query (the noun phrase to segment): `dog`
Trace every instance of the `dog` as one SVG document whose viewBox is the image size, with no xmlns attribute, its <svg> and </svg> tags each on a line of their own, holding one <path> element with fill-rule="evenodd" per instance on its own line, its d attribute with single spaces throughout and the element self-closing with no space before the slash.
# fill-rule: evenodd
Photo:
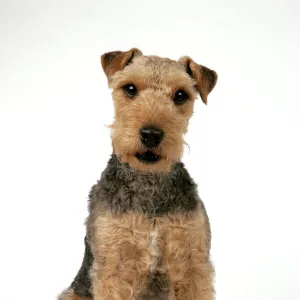
<svg viewBox="0 0 300 300">
<path fill-rule="evenodd" d="M 70 286 L 58 296 L 58 300 L 155 300 L 210 300 L 214 298 L 214 289 L 213 285 L 214 269 L 210 259 L 211 236 L 209 220 L 203 203 L 199 198 L 196 185 L 181 161 L 184 144 L 184 135 L 187 131 L 189 121 L 193 113 L 195 100 L 199 93 L 202 100 L 206 105 L 208 95 L 217 83 L 217 73 L 195 62 L 188 56 L 182 57 L 177 61 L 156 56 L 144 56 L 140 50 L 134 48 L 128 51 L 117 51 L 105 53 L 101 57 L 102 66 L 112 90 L 115 112 L 114 121 L 111 127 L 113 153 L 99 181 L 93 186 L 89 195 L 89 215 L 86 221 L 85 253 L 81 268 Z"/>
</svg>

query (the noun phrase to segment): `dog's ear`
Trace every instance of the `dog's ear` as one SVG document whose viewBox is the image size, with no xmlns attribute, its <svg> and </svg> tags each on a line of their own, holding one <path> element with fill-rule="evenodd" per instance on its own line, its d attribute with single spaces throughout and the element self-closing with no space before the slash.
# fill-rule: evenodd
<svg viewBox="0 0 300 300">
<path fill-rule="evenodd" d="M 119 51 L 115 51 L 106 53 L 101 56 L 101 61 L 102 67 L 108 79 L 109 79 L 118 71 L 122 70 L 126 65 L 130 64 L 130 63 L 134 57 L 135 56 L 142 55 L 142 53 L 139 49 L 135 48 L 133 48 L 130 50 L 125 52 Z"/>
<path fill-rule="evenodd" d="M 208 95 L 213 89 L 216 84 L 218 76 L 216 72 L 204 66 L 198 64 L 193 61 L 190 57 L 186 56 L 180 59 L 179 62 L 183 64 L 185 68 L 187 73 L 196 81 L 196 87 L 198 91 L 200 94 L 202 100 L 206 105 L 207 103 L 207 97 Z"/>
</svg>

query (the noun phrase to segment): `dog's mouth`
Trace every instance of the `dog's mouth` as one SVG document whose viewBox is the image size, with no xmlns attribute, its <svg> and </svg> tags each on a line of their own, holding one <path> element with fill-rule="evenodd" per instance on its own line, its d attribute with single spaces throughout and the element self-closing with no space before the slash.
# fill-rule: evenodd
<svg viewBox="0 0 300 300">
<path fill-rule="evenodd" d="M 158 162 L 161 158 L 162 157 L 158 155 L 153 152 L 154 151 L 149 150 L 148 151 L 141 153 L 136 153 L 135 156 L 138 160 L 144 163 L 148 163 L 149 164 Z"/>
</svg>

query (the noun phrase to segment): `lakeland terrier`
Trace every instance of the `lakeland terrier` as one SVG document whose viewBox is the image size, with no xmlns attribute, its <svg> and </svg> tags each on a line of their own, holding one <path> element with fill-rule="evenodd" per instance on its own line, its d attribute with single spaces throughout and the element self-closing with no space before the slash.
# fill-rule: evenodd
<svg viewBox="0 0 300 300">
<path fill-rule="evenodd" d="M 71 286 L 59 296 L 58 300 L 155 300 L 210 300 L 214 298 L 213 278 L 214 270 L 209 256 L 211 239 L 209 220 L 204 206 L 198 195 L 196 184 L 180 161 L 185 143 L 183 139 L 193 112 L 194 103 L 198 93 L 206 105 L 208 95 L 216 85 L 217 77 L 216 72 L 194 62 L 191 58 L 186 56 L 176 61 L 155 56 L 144 56 L 140 50 L 134 48 L 126 52 L 117 51 L 107 53 L 101 56 L 101 63 L 113 93 L 115 112 L 114 122 L 111 126 L 113 153 L 99 181 L 92 188 L 89 197 L 89 215 L 86 222 L 85 254 L 82 265 Z"/>
</svg>

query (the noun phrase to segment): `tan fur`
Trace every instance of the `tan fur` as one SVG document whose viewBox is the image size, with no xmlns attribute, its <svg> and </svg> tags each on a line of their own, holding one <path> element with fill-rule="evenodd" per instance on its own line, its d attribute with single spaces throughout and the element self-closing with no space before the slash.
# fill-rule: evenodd
<svg viewBox="0 0 300 300">
<path fill-rule="evenodd" d="M 148 274 L 153 268 L 169 275 L 173 289 L 170 296 L 177 300 L 211 300 L 213 296 L 212 282 L 213 270 L 209 260 L 210 235 L 207 217 L 203 210 L 198 210 L 194 212 L 182 213 L 149 219 L 145 216 L 133 213 L 128 213 L 115 218 L 109 213 L 104 213 L 96 217 L 93 223 L 93 234 L 91 238 L 95 260 L 92 273 L 94 300 L 119 299 L 135 299 L 144 287 Z"/>
<path fill-rule="evenodd" d="M 168 172 L 172 164 L 181 158 L 184 143 L 183 136 L 187 130 L 189 120 L 193 112 L 194 101 L 196 97 L 196 90 L 200 93 L 203 102 L 207 105 L 207 97 L 214 87 L 218 77 L 216 72 L 196 63 L 188 56 L 182 57 L 179 61 L 153 56 L 143 56 L 140 50 L 134 48 L 126 52 L 116 51 L 107 53 L 101 56 L 101 63 L 104 71 L 107 76 L 110 87 L 113 88 L 113 98 L 115 106 L 115 117 L 114 122 L 111 126 L 112 132 L 112 142 L 114 151 L 123 163 L 129 163 L 133 168 L 147 172 Z M 140 162 L 136 159 L 135 154 L 146 150 L 140 141 L 138 132 L 142 126 L 152 125 L 161 127 L 165 133 L 165 137 L 156 151 L 162 158 L 157 164 L 148 165 Z M 175 92 L 180 89 L 185 91 L 190 99 L 181 106 L 177 106 L 172 102 Z M 122 88 L 127 84 L 134 84 L 138 90 L 138 96 L 133 99 L 127 98 Z"/>
<path fill-rule="evenodd" d="M 134 168 L 144 171 L 169 171 L 172 164 L 176 161 L 180 160 L 183 150 L 184 141 L 183 137 L 187 130 L 189 120 L 193 112 L 194 101 L 196 98 L 195 81 L 184 71 L 184 66 L 175 61 L 170 60 L 157 57 L 150 57 L 138 56 L 133 62 L 124 69 L 116 73 L 110 80 L 110 85 L 113 89 L 113 96 L 115 108 L 115 119 L 112 127 L 112 138 L 114 151 L 120 158 L 122 162 L 127 162 Z M 156 151 L 162 158 L 160 162 L 150 165 L 140 163 L 135 157 L 135 153 L 146 151 L 140 141 L 139 134 L 140 127 L 148 125 L 153 125 L 162 128 L 165 133 L 165 137 Z M 180 89 L 184 90 L 188 94 L 190 99 L 184 104 L 180 106 L 175 106 L 172 100 L 175 92 Z M 124 93 L 122 86 L 130 83 L 134 84 L 139 91 L 139 95 L 133 99 L 128 99 Z"/>
<path fill-rule="evenodd" d="M 92 244 L 92 249 L 95 259 L 91 274 L 93 283 L 93 292 L 95 300 L 102 300 L 113 299 L 117 300 L 134 299 L 141 291 L 145 283 L 151 262 L 151 250 L 149 249 L 150 239 L 150 235 L 152 228 L 152 222 L 144 216 L 132 213 L 126 214 L 119 217 L 114 217 L 109 213 L 105 213 L 96 217 L 92 226 L 94 234 L 91 236 Z"/>
<path fill-rule="evenodd" d="M 81 297 L 74 293 L 75 292 L 71 289 L 69 289 L 65 291 L 60 295 L 59 294 L 58 300 L 92 300 L 89 298 Z"/>
<path fill-rule="evenodd" d="M 163 246 L 162 256 L 172 284 L 175 297 L 176 300 L 212 300 L 214 293 L 212 283 L 214 271 L 209 259 L 210 238 L 210 234 L 208 222 L 206 214 L 200 210 L 195 212 L 186 214 L 179 214 L 171 215 L 167 218 L 162 218 L 159 223 L 161 230 L 161 235 Z"/>
</svg>

